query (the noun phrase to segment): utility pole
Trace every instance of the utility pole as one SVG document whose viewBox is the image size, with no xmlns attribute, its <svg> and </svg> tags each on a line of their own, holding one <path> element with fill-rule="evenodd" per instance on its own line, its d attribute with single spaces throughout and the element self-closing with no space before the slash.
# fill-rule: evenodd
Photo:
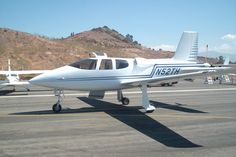
<svg viewBox="0 0 236 157">
<path fill-rule="evenodd" d="M 205 63 L 207 63 L 208 51 L 208 43 L 206 46 L 206 54 L 205 59 Z"/>
</svg>

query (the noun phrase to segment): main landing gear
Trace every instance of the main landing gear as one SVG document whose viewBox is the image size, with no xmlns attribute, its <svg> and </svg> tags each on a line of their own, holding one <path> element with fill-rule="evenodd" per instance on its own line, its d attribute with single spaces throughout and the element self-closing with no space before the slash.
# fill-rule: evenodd
<svg viewBox="0 0 236 157">
<path fill-rule="evenodd" d="M 128 105 L 130 101 L 129 100 L 128 98 L 124 97 L 123 96 L 122 90 L 118 90 L 117 93 L 117 99 L 120 103 L 121 101 L 123 105 Z"/>
<path fill-rule="evenodd" d="M 156 108 L 152 105 L 150 104 L 147 92 L 147 86 L 146 84 L 142 84 L 141 86 L 142 96 L 142 105 L 143 107 L 147 113 L 151 113 L 151 112 L 155 111 Z M 61 103 L 63 99 L 64 92 L 61 90 L 55 90 L 54 92 L 58 99 L 56 103 L 52 106 L 52 110 L 56 113 L 59 113 L 62 109 Z M 129 100 L 129 99 L 123 96 L 122 90 L 118 90 L 117 93 L 117 98 L 120 103 L 121 101 L 123 105 L 128 105 L 130 101 Z"/>
<path fill-rule="evenodd" d="M 147 113 L 151 113 L 151 112 L 155 111 L 156 108 L 152 105 L 150 104 L 147 92 L 147 85 L 143 84 L 141 85 L 142 95 L 142 105 L 146 111 Z"/>
<path fill-rule="evenodd" d="M 146 84 L 142 84 L 141 86 L 142 96 L 142 105 L 146 112 L 146 113 L 150 113 L 154 111 L 155 111 L 156 108 L 152 105 L 150 104 L 147 92 L 147 86 Z M 122 90 L 118 90 L 117 93 L 117 98 L 120 103 L 121 101 L 123 105 L 128 105 L 129 103 L 129 99 L 125 97 L 123 97 L 123 95 Z"/>
<path fill-rule="evenodd" d="M 61 103 L 63 99 L 64 92 L 60 90 L 55 90 L 54 92 L 56 97 L 57 95 L 58 100 L 57 101 L 52 107 L 53 112 L 55 113 L 59 113 L 62 109 Z"/>
</svg>

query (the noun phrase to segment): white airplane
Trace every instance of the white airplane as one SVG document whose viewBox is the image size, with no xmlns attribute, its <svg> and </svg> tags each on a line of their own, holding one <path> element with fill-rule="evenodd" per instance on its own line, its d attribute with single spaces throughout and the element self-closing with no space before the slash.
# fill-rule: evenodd
<svg viewBox="0 0 236 157">
<path fill-rule="evenodd" d="M 229 56 L 227 56 L 224 61 L 223 65 L 226 65 L 224 66 L 229 65 Z"/>
<path fill-rule="evenodd" d="M 55 96 L 57 96 L 58 100 L 53 106 L 52 108 L 55 113 L 60 112 L 62 108 L 61 105 L 63 90 L 73 90 L 90 91 L 89 97 L 96 98 L 103 98 L 106 91 L 117 90 L 117 97 L 118 101 L 125 105 L 129 105 L 129 99 L 123 96 L 122 89 L 137 87 L 140 87 L 142 92 L 142 105 L 146 112 L 153 112 L 156 108 L 150 104 L 147 92 L 147 87 L 155 86 L 161 82 L 166 81 L 173 81 L 187 78 L 214 72 L 221 72 L 227 67 L 212 67 L 207 63 L 197 63 L 198 43 L 198 34 L 195 32 L 184 32 L 181 38 L 174 57 L 169 59 L 155 59 L 133 58 L 109 58 L 106 54 L 100 55 L 94 53 L 95 57 L 93 58 L 83 59 L 71 64 L 53 70 L 40 75 L 30 80 L 30 83 L 55 89 Z"/>
<path fill-rule="evenodd" d="M 45 72 L 48 72 L 48 70 L 32 70 L 16 71 L 12 71 L 11 69 L 10 60 L 8 60 L 8 71 L 0 71 L 0 75 L 4 75 L 6 78 L 6 80 L 1 82 L 0 84 L 1 88 L 0 89 L 4 88 L 8 86 L 14 87 L 13 88 L 14 91 L 16 86 L 17 86 L 25 88 L 28 92 L 30 90 L 29 87 L 30 83 L 27 81 L 22 81 L 21 82 L 20 77 L 19 75 L 36 74 L 41 74 Z"/>
</svg>

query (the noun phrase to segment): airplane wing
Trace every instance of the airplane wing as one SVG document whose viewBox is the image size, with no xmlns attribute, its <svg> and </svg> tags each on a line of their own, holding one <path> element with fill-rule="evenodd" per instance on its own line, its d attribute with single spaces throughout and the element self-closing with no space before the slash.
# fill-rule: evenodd
<svg viewBox="0 0 236 157">
<path fill-rule="evenodd" d="M 0 75 L 5 75 L 9 74 L 9 71 L 0 71 Z"/>
<path fill-rule="evenodd" d="M 51 70 L 26 70 L 22 71 L 9 71 L 11 72 L 7 71 L 0 71 L 0 75 L 6 75 L 10 73 L 15 74 L 21 75 L 26 74 L 24 75 L 29 74 L 41 74 L 49 71 Z"/>
<path fill-rule="evenodd" d="M 195 72 L 185 73 L 184 74 L 172 75 L 158 77 L 150 78 L 146 78 L 135 80 L 131 81 L 133 80 L 122 81 L 121 84 L 124 86 L 138 86 L 142 84 L 149 84 L 161 82 L 166 81 L 164 82 L 177 81 L 181 79 L 192 78 L 197 76 L 201 76 L 205 74 L 223 74 L 227 73 L 231 70 L 233 70 L 229 67 L 213 67 L 215 68 L 210 68 Z"/>
<path fill-rule="evenodd" d="M 23 85 L 27 85 L 31 84 L 27 81 L 18 81 L 16 82 L 7 82 L 0 84 L 2 86 L 13 86 Z"/>
<path fill-rule="evenodd" d="M 131 80 L 121 82 L 122 85 L 125 86 L 138 86 L 142 84 L 148 84 L 161 82 L 166 81 L 164 82 L 175 81 L 181 79 L 183 79 L 193 77 L 200 76 L 208 72 L 204 71 L 197 71 L 199 72 L 195 72 L 183 74 L 175 75 L 165 76 L 153 78 L 146 78 L 133 81 L 129 81 Z"/>
<path fill-rule="evenodd" d="M 40 74 L 50 71 L 48 70 L 24 70 L 20 71 L 11 71 L 11 73 L 20 75 L 25 74 L 25 75 L 28 74 Z M 1 75 L 1 72 L 3 72 L 7 74 L 9 74 L 9 71 L 1 71 L 0 72 Z"/>
</svg>

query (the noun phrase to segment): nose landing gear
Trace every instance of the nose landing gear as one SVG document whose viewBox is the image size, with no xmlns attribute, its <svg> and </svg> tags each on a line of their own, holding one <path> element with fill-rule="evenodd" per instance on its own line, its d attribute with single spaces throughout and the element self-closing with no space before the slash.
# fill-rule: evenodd
<svg viewBox="0 0 236 157">
<path fill-rule="evenodd" d="M 54 113 L 59 113 L 60 112 L 62 108 L 60 104 L 58 102 L 52 106 L 52 109 Z"/>
<path fill-rule="evenodd" d="M 64 92 L 60 90 L 56 90 L 54 91 L 55 95 L 55 97 L 56 95 L 58 99 L 57 103 L 55 103 L 52 107 L 52 109 L 54 113 L 58 113 L 61 112 L 62 108 L 61 103 L 63 99 Z"/>
</svg>

